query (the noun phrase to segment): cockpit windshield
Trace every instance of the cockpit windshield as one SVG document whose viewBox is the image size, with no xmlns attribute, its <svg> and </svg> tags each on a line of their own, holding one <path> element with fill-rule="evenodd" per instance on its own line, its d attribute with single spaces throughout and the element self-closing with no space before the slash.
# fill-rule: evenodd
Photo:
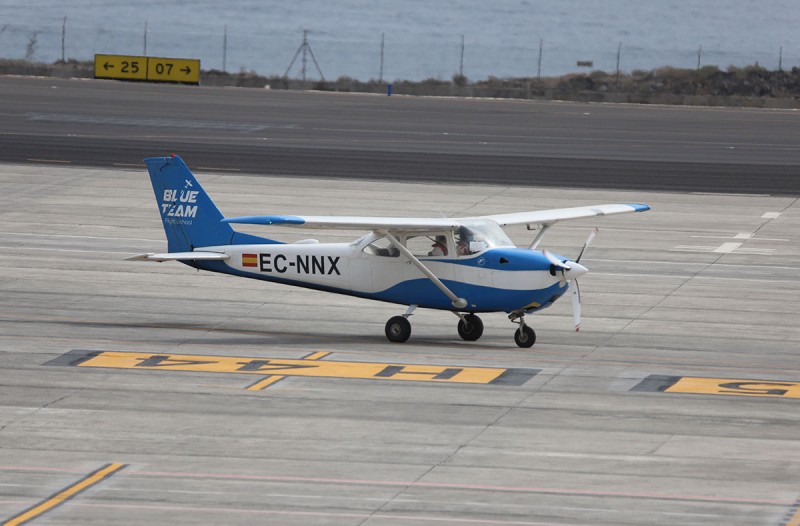
<svg viewBox="0 0 800 526">
<path fill-rule="evenodd" d="M 459 247 L 460 254 L 471 254 L 495 247 L 514 247 L 513 243 L 498 224 L 490 220 L 484 219 L 476 219 L 472 220 L 461 220 L 462 227 L 455 231 L 456 242 Z"/>
</svg>

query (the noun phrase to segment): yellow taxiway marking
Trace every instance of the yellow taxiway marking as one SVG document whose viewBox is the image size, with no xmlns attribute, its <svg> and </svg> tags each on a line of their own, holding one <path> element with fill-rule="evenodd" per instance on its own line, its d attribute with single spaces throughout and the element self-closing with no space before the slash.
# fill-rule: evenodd
<svg viewBox="0 0 800 526">
<path fill-rule="evenodd" d="M 120 470 L 124 468 L 127 464 L 115 463 L 111 463 L 88 475 L 79 481 L 69 486 L 38 504 L 26 510 L 2 523 L 2 526 L 18 526 L 32 520 L 37 517 L 54 508 L 61 505 L 81 492 L 109 477 Z"/>
<path fill-rule="evenodd" d="M 285 378 L 284 374 L 275 376 L 269 376 L 250 385 L 245 389 L 253 391 L 262 390 L 272 385 Z M 305 357 L 306 360 L 318 360 L 332 353 L 331 352 L 319 351 Z"/>
<path fill-rule="evenodd" d="M 682 377 L 663 392 L 674 393 L 708 394 L 761 397 L 800 398 L 800 382 L 751 380 L 715 378 Z"/>
<path fill-rule="evenodd" d="M 440 365 L 326 361 L 319 360 L 331 353 L 318 352 L 301 359 L 240 357 L 118 351 L 98 351 L 74 350 L 46 363 L 50 365 L 124 369 L 247 374 L 273 377 L 252 384 L 248 389 L 253 390 L 261 389 L 275 382 L 274 377 L 294 376 L 450 383 L 513 385 L 521 385 L 541 371 L 536 369 L 472 367 Z"/>
</svg>

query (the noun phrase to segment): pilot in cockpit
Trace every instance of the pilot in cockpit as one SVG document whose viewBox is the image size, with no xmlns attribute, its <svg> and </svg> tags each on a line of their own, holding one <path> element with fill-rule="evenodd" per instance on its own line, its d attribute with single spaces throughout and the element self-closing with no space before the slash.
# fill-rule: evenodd
<svg viewBox="0 0 800 526">
<path fill-rule="evenodd" d="M 448 254 L 447 243 L 447 237 L 443 235 L 436 236 L 433 244 L 432 249 L 429 254 L 431 256 L 445 256 Z"/>
</svg>

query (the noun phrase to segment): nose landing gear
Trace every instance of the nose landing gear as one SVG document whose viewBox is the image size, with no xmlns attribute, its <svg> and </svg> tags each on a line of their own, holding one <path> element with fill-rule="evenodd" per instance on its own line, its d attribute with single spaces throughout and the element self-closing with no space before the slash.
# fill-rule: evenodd
<svg viewBox="0 0 800 526">
<path fill-rule="evenodd" d="M 517 345 L 522 348 L 529 348 L 533 346 L 536 340 L 536 334 L 534 330 L 524 322 L 524 313 L 516 312 L 509 314 L 509 318 L 512 323 L 517 323 L 519 326 L 515 333 L 514 338 Z"/>
</svg>

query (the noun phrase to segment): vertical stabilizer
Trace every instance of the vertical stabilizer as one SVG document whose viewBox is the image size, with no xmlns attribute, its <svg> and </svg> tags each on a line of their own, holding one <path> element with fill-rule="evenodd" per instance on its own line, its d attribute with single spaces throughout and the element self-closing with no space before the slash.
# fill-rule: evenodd
<svg viewBox="0 0 800 526">
<path fill-rule="evenodd" d="M 190 252 L 196 247 L 233 244 L 234 231 L 229 224 L 220 222 L 224 217 L 179 156 L 148 158 L 144 160 L 148 168 L 158 207 L 163 223 L 168 243 L 168 252 Z"/>
</svg>

